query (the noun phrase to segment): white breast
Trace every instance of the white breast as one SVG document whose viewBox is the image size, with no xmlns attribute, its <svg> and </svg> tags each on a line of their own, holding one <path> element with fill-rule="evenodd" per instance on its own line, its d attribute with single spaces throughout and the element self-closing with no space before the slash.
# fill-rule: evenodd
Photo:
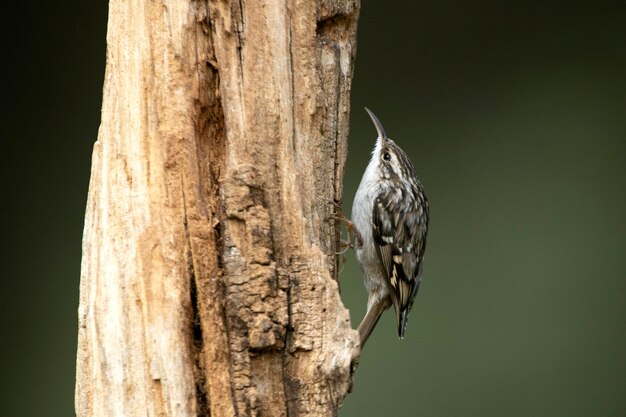
<svg viewBox="0 0 626 417">
<path fill-rule="evenodd" d="M 377 254 L 372 232 L 372 219 L 374 200 L 379 191 L 378 187 L 380 183 L 377 177 L 377 158 L 372 158 L 362 178 L 354 199 L 352 209 L 352 220 L 359 231 L 363 239 L 363 246 L 356 249 L 356 255 L 364 274 L 364 282 L 367 289 L 370 293 L 375 292 L 381 297 L 387 294 L 387 290 L 385 282 L 385 272 Z"/>
</svg>

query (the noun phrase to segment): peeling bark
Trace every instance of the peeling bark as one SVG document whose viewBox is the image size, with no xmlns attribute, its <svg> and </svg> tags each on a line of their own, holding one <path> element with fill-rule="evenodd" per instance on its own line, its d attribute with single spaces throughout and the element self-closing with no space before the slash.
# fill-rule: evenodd
<svg viewBox="0 0 626 417">
<path fill-rule="evenodd" d="M 94 150 L 84 235 L 80 293 L 76 396 L 76 411 L 79 416 L 196 415 L 229 416 L 317 416 L 334 415 L 350 388 L 352 367 L 358 355 L 358 339 L 338 294 L 334 250 L 337 233 L 328 201 L 341 199 L 349 112 L 349 95 L 354 59 L 359 0 L 323 1 L 290 0 L 286 2 L 263 1 L 159 2 L 111 0 L 107 41 L 107 63 L 101 126 Z"/>
</svg>

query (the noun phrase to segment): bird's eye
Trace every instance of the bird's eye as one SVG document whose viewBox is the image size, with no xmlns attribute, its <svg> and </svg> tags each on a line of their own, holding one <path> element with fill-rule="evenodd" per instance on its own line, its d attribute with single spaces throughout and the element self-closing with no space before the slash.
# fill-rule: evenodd
<svg viewBox="0 0 626 417">
<path fill-rule="evenodd" d="M 391 159 L 391 155 L 387 152 L 385 152 L 383 156 L 383 159 L 386 161 L 390 161 Z"/>
</svg>

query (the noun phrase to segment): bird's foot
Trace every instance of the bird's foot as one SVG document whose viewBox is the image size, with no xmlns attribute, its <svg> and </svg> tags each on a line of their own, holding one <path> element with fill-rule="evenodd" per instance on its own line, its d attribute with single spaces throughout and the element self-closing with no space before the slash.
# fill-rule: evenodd
<svg viewBox="0 0 626 417">
<path fill-rule="evenodd" d="M 344 224 L 348 233 L 348 240 L 340 240 L 339 243 L 340 251 L 336 254 L 344 254 L 351 248 L 357 249 L 362 247 L 363 241 L 361 234 L 355 224 L 342 213 L 340 204 L 334 201 L 330 201 L 329 203 L 335 206 L 336 209 L 332 217 L 334 220 Z"/>
<path fill-rule="evenodd" d="M 341 239 L 343 240 L 339 240 L 338 245 L 339 249 L 340 250 L 335 252 L 335 255 L 344 255 L 349 249 L 354 248 L 354 245 L 349 240 L 345 240 Z"/>
</svg>

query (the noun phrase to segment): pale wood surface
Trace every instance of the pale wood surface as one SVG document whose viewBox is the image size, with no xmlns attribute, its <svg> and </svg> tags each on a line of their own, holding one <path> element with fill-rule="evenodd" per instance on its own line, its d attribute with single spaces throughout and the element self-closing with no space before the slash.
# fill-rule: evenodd
<svg viewBox="0 0 626 417">
<path fill-rule="evenodd" d="M 359 1 L 262 1 L 160 2 L 111 0 L 107 38 L 107 63 L 101 126 L 94 150 L 84 235 L 80 293 L 76 396 L 76 411 L 79 416 L 161 416 L 232 415 L 315 416 L 333 415 L 351 386 L 351 362 L 358 357 L 358 337 L 341 302 L 335 279 L 334 224 L 326 220 L 333 210 L 328 201 L 341 198 L 349 112 L 349 93 L 354 61 Z"/>
</svg>

